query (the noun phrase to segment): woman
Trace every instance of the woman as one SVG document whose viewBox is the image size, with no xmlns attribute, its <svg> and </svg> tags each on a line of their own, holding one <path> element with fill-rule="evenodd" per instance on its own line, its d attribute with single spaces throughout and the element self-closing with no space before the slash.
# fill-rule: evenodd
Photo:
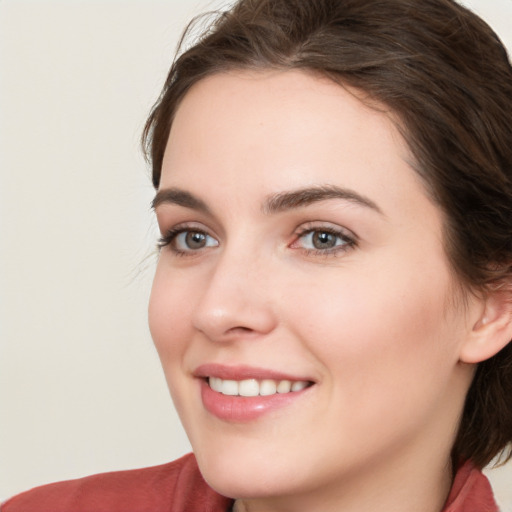
<svg viewBox="0 0 512 512">
<path fill-rule="evenodd" d="M 195 454 L 157 468 L 103 475 L 44 487 L 10 500 L 1 510 L 83 510 L 388 511 L 449 512 L 498 510 L 481 468 L 499 454 L 506 460 L 512 439 L 512 348 L 512 133 L 508 117 L 512 104 L 512 71 L 505 50 L 490 29 L 473 14 L 450 0 L 351 0 L 241 0 L 212 25 L 199 42 L 178 57 L 146 126 L 145 141 L 157 192 L 153 203 L 161 230 L 160 253 L 149 309 L 149 323 L 173 399 Z"/>
</svg>

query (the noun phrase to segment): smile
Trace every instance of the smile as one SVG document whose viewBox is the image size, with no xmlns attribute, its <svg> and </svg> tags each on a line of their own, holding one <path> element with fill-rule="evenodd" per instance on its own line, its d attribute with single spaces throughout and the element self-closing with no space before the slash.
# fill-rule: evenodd
<svg viewBox="0 0 512 512">
<path fill-rule="evenodd" d="M 303 375 L 299 377 L 266 368 L 259 368 L 242 365 L 233 366 L 214 364 L 204 364 L 194 370 L 193 375 L 199 384 L 201 401 L 203 406 L 208 413 L 225 422 L 244 423 L 260 419 L 273 411 L 280 410 L 301 402 L 309 396 L 317 382 Z"/>
<path fill-rule="evenodd" d="M 224 395 L 248 397 L 267 396 L 296 392 L 300 391 L 310 386 L 311 382 L 302 380 L 298 381 L 265 379 L 261 380 L 256 379 L 234 380 L 223 379 L 216 377 L 208 377 L 208 383 L 211 389 Z"/>
</svg>

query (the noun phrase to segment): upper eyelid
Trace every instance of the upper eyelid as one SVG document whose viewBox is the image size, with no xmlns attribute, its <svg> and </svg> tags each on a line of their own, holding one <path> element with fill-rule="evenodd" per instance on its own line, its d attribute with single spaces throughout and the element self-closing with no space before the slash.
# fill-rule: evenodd
<svg viewBox="0 0 512 512">
<path fill-rule="evenodd" d="M 178 229 L 203 231 L 217 239 L 223 234 L 222 226 L 213 219 L 205 218 L 201 213 L 193 212 L 190 210 L 185 210 L 185 216 L 181 213 L 175 214 L 168 211 L 155 209 L 155 212 L 160 233 L 164 235 L 169 231 Z"/>
<path fill-rule="evenodd" d="M 300 234 L 304 234 L 308 232 L 325 230 L 343 234 L 351 238 L 359 238 L 355 232 L 346 227 L 330 221 L 320 220 L 304 221 L 294 228 L 292 232 L 295 235 Z M 159 223 L 160 233 L 164 235 L 171 231 L 195 231 L 202 232 L 218 240 L 220 237 L 215 230 L 206 225 L 202 222 L 198 221 L 182 221 L 184 222 L 169 223 L 170 227 L 160 227 L 162 225 Z"/>
<path fill-rule="evenodd" d="M 220 224 L 208 208 L 204 209 L 180 204 L 176 202 L 167 202 L 163 201 L 152 205 L 153 211 L 156 217 L 159 227 L 162 226 L 161 231 L 166 231 L 170 229 L 175 229 L 182 226 L 192 226 L 191 230 L 198 226 L 203 230 L 215 233 Z"/>
<path fill-rule="evenodd" d="M 295 230 L 295 234 L 305 234 L 309 232 L 316 231 L 321 231 L 323 230 L 335 233 L 341 234 L 349 238 L 356 240 L 360 237 L 352 230 L 346 227 L 333 222 L 327 221 L 309 221 L 299 225 Z"/>
<path fill-rule="evenodd" d="M 160 233 L 165 234 L 171 231 L 192 231 L 203 232 L 215 238 L 218 238 L 214 230 L 210 228 L 202 222 L 198 221 L 194 221 L 172 222 L 167 222 L 163 221 L 165 222 L 159 223 Z"/>
</svg>

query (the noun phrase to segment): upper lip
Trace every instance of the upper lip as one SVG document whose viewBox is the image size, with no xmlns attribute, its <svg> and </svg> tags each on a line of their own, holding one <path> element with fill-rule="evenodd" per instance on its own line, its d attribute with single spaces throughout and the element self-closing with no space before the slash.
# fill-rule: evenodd
<svg viewBox="0 0 512 512">
<path fill-rule="evenodd" d="M 283 372 L 265 368 L 242 365 L 226 365 L 215 363 L 201 364 L 194 370 L 193 375 L 198 378 L 216 377 L 225 380 L 244 380 L 248 379 L 265 380 L 265 379 L 281 381 L 281 380 L 300 381 L 313 381 L 311 378 L 291 375 Z"/>
</svg>

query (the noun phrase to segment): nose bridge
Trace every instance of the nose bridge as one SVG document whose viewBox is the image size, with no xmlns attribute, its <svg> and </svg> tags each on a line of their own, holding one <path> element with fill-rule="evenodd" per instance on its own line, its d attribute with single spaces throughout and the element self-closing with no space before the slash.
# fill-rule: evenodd
<svg viewBox="0 0 512 512">
<path fill-rule="evenodd" d="M 272 330 L 275 325 L 275 317 L 270 298 L 270 291 L 268 287 L 271 263 L 260 251 L 245 244 L 233 243 L 225 246 L 219 253 L 216 260 L 208 274 L 205 290 L 196 308 L 193 321 L 196 328 L 214 340 L 227 339 L 234 334 L 243 332 L 266 333 Z"/>
</svg>

